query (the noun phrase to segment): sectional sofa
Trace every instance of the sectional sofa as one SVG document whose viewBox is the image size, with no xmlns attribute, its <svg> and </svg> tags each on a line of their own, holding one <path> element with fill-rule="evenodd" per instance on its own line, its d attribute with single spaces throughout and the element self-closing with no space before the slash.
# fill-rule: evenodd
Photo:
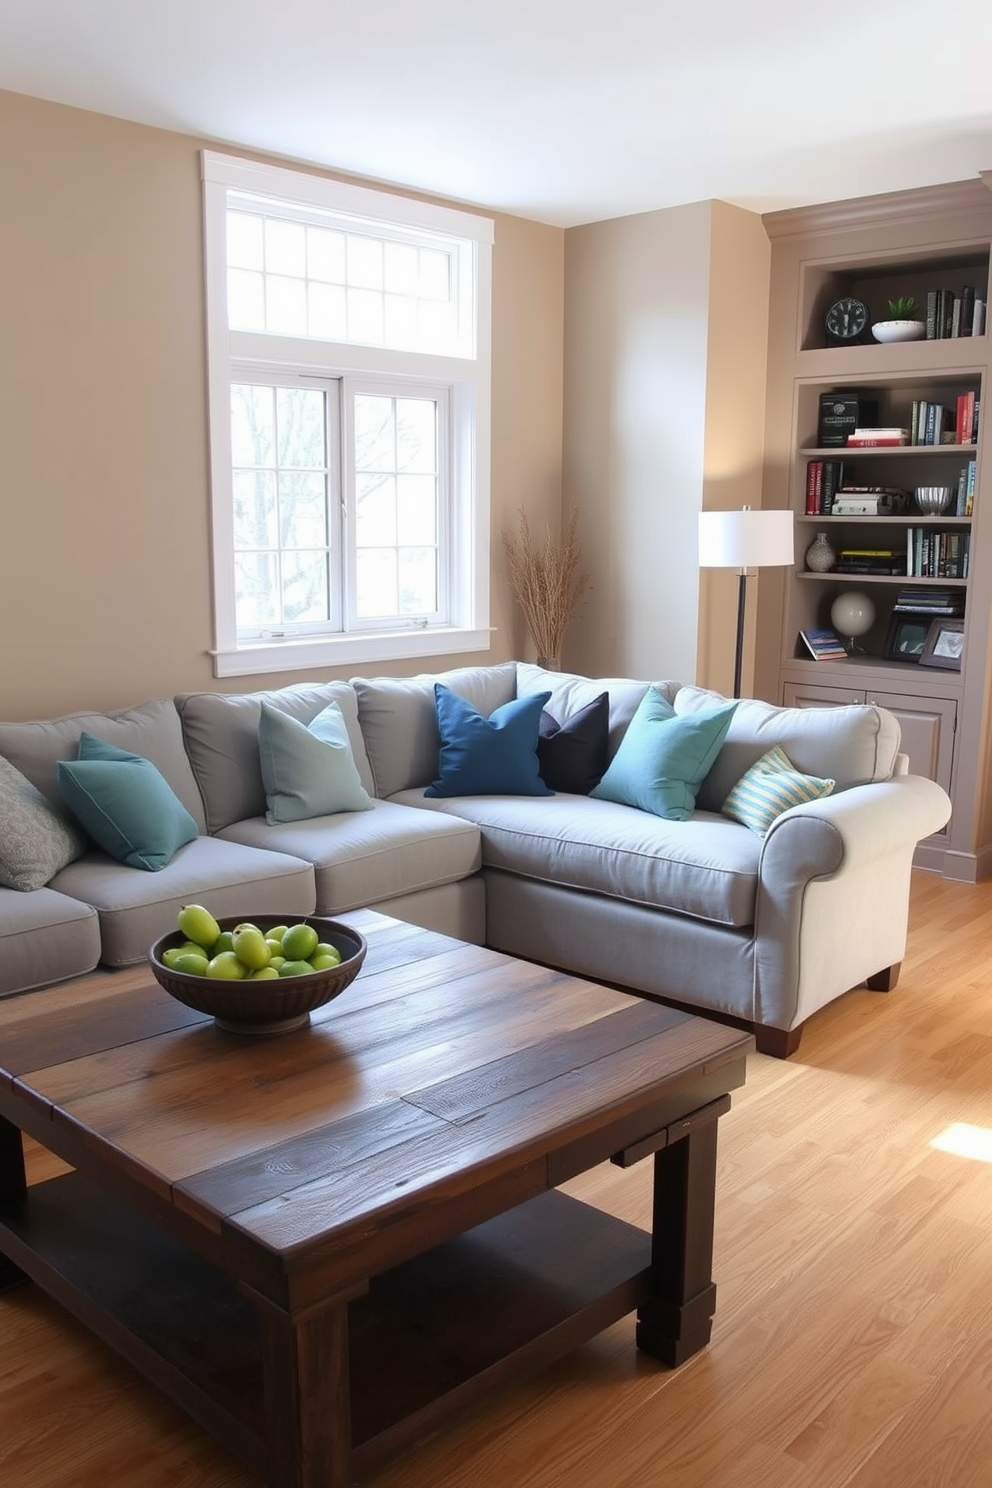
<svg viewBox="0 0 992 1488">
<path fill-rule="evenodd" d="M 783 1056 L 795 1050 L 806 1019 L 856 985 L 892 986 L 905 948 L 913 848 L 949 819 L 950 799 L 934 782 L 907 774 L 896 719 L 873 705 L 801 710 L 727 699 L 679 682 L 585 678 L 509 662 L 410 679 L 358 678 L 242 694 L 190 693 L 121 710 L 0 726 L 0 830 L 13 783 L 23 782 L 18 832 L 35 807 L 57 840 L 26 849 L 35 888 L 0 887 L 0 995 L 20 992 L 89 971 L 138 963 L 184 902 L 205 901 L 218 915 L 337 913 L 368 905 L 419 925 L 753 1026 L 760 1049 Z M 509 705 L 560 725 L 605 708 L 607 778 L 593 795 L 536 786 L 536 794 L 425 793 L 443 772 L 448 744 L 439 728 L 436 683 L 484 719 Z M 151 872 L 94 846 L 65 807 L 83 735 L 97 759 L 151 761 L 184 823 L 180 841 Z M 602 790 L 627 756 L 648 703 L 684 730 L 726 713 L 704 777 L 692 784 L 685 819 L 669 819 Z M 274 712 L 309 731 L 315 720 L 333 714 L 343 726 L 341 746 L 355 776 L 350 809 L 314 814 L 305 799 L 273 821 L 259 734 Z M 794 768 L 831 791 L 780 812 L 763 833 L 724 813 L 733 789 L 777 745 Z"/>
</svg>

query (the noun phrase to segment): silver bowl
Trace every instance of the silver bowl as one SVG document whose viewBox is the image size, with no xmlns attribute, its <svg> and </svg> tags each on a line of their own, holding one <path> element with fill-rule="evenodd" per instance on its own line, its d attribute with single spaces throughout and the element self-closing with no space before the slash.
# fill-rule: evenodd
<svg viewBox="0 0 992 1488">
<path fill-rule="evenodd" d="M 918 512 L 927 515 L 937 515 L 945 512 L 950 505 L 954 489 L 948 486 L 923 486 L 915 488 L 915 502 Z"/>
</svg>

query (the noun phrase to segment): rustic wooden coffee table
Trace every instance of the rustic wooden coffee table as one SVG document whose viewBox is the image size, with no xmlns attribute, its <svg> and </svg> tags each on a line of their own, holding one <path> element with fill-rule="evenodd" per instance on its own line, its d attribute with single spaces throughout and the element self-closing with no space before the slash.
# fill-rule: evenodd
<svg viewBox="0 0 992 1488">
<path fill-rule="evenodd" d="M 744 1078 L 750 1035 L 366 912 L 346 917 L 369 937 L 367 965 L 354 985 L 302 1030 L 266 1039 L 232 1035 L 169 997 L 144 973 L 110 974 L 0 1002 L 0 1288 L 31 1277 L 277 1488 L 343 1488 L 382 1457 L 431 1430 L 443 1413 L 570 1349 L 636 1308 L 638 1346 L 671 1365 L 707 1343 L 716 1301 L 711 1269 L 717 1121 Z M 651 1155 L 654 1162 L 653 1235 L 554 1191 L 558 1184 L 608 1158 L 624 1166 Z M 26 1188 L 21 1131 L 62 1157 L 74 1170 Z"/>
</svg>

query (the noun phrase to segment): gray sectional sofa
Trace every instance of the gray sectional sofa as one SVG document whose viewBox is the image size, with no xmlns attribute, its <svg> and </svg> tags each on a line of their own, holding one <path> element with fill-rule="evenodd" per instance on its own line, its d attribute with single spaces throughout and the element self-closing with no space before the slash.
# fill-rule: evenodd
<svg viewBox="0 0 992 1488">
<path fill-rule="evenodd" d="M 440 743 L 433 686 L 439 680 L 486 716 L 515 699 L 550 693 L 546 709 L 562 722 L 606 691 L 609 699 L 609 753 L 614 756 L 650 684 L 683 719 L 727 701 L 678 682 L 583 678 L 512 662 L 409 679 L 359 678 L 243 694 L 193 693 L 112 713 L 77 714 L 44 722 L 0 724 L 0 758 L 7 760 L 61 813 L 57 762 L 74 760 L 81 732 L 153 761 L 194 821 L 196 834 L 156 873 L 129 866 L 96 849 L 87 850 L 30 893 L 0 886 L 0 996 L 92 971 L 139 962 L 185 901 L 204 901 L 217 913 L 332 914 L 367 905 L 432 929 L 752 1025 L 760 1048 L 783 1056 L 795 1050 L 803 1023 L 823 1005 L 859 984 L 891 985 L 904 952 L 913 848 L 948 821 L 950 800 L 934 782 L 906 774 L 896 719 L 880 708 L 780 709 L 751 699 L 739 703 L 689 819 L 672 821 L 618 802 L 576 794 L 424 796 L 438 772 Z M 331 702 L 338 703 L 369 808 L 280 823 L 269 821 L 258 748 L 262 701 L 307 724 Z M 763 838 L 722 813 L 721 805 L 740 776 L 776 743 L 799 770 L 836 780 L 834 793 L 783 812 Z"/>
</svg>

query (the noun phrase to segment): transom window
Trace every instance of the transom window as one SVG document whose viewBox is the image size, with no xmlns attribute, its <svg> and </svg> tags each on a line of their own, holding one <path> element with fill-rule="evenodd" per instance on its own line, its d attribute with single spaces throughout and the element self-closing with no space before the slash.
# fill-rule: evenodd
<svg viewBox="0 0 992 1488">
<path fill-rule="evenodd" d="M 486 218 L 204 151 L 215 609 L 215 672 L 219 675 L 488 648 L 489 287 L 492 225 Z"/>
</svg>

